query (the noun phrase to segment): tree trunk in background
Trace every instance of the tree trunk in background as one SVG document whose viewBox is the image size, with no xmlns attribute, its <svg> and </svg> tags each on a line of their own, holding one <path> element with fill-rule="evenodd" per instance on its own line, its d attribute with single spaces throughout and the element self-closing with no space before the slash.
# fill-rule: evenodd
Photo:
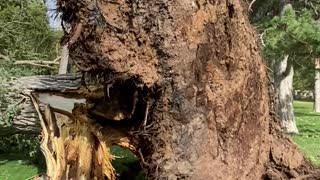
<svg viewBox="0 0 320 180">
<path fill-rule="evenodd" d="M 69 54 L 68 45 L 64 45 L 63 47 L 62 45 L 62 50 L 60 63 L 59 70 L 59 74 L 66 74 L 68 72 L 69 58 Z"/>
<path fill-rule="evenodd" d="M 314 97 L 315 101 L 314 104 L 314 108 L 315 112 L 320 112 L 320 58 L 316 58 L 315 61 L 315 80 Z"/>
<path fill-rule="evenodd" d="M 277 66 L 273 69 L 275 69 L 275 78 L 276 90 L 278 97 L 277 107 L 278 113 L 277 113 L 281 121 L 285 133 L 292 133 L 297 134 L 298 130 L 296 126 L 293 107 L 293 79 L 294 71 L 293 67 L 289 61 L 288 60 L 289 56 L 285 54 L 285 57 L 279 62 L 274 64 Z"/>
<path fill-rule="evenodd" d="M 311 168 L 292 142 L 282 135 L 273 111 L 273 100 L 268 91 L 267 75 L 256 42 L 257 36 L 251 27 L 247 18 L 247 3 L 239 0 L 212 1 L 198 0 L 162 0 L 152 1 L 148 0 L 130 1 L 119 0 L 113 1 L 91 0 L 59 0 L 58 4 L 65 24 L 71 25 L 71 32 L 65 37 L 69 42 L 70 57 L 80 70 L 90 77 L 88 82 L 96 80 L 95 84 L 82 83 L 82 87 L 76 90 L 60 91 L 56 94 L 65 98 L 79 96 L 87 100 L 76 104 L 69 110 L 53 108 L 49 101 L 43 114 L 38 110 L 41 119 L 44 137 L 42 146 L 47 162 L 49 177 L 53 179 L 80 178 L 91 179 L 116 178 L 110 163 L 111 159 L 109 148 L 112 144 L 118 144 L 131 150 L 139 157 L 148 179 L 193 179 L 197 180 L 218 179 L 280 179 L 299 178 L 301 174 L 309 173 Z M 30 94 L 37 109 L 42 91 L 38 90 Z M 44 93 L 54 93 L 48 90 Z"/>
</svg>

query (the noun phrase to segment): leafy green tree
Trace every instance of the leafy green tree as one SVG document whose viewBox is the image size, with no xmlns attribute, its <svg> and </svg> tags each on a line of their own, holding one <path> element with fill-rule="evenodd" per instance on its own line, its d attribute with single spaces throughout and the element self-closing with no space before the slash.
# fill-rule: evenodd
<svg viewBox="0 0 320 180">
<path fill-rule="evenodd" d="M 297 60 L 293 61 L 295 70 L 295 74 L 293 82 L 294 89 L 301 90 L 306 90 L 313 91 L 314 89 L 314 77 L 315 75 L 314 62 L 310 60 L 310 57 L 306 56 L 308 57 L 306 57 L 302 59 L 295 59 Z"/>
<path fill-rule="evenodd" d="M 320 2 L 312 0 L 306 0 L 302 1 L 294 0 L 274 0 L 268 1 L 256 0 L 252 7 L 251 20 L 255 25 L 260 33 L 260 38 L 263 44 L 264 56 L 273 71 L 273 75 L 278 96 L 278 113 L 281 119 L 285 122 L 287 121 L 293 123 L 287 123 L 294 128 L 293 101 L 292 91 L 293 89 L 293 85 L 301 87 L 311 86 L 315 83 L 311 81 L 310 76 L 314 76 L 314 68 L 307 69 L 313 62 L 314 58 L 318 56 L 319 52 L 319 23 L 318 23 Z M 296 72 L 294 77 L 298 82 L 293 83 L 294 68 Z"/>
<path fill-rule="evenodd" d="M 50 29 L 48 19 L 46 16 L 46 8 L 43 2 L 39 0 L 0 0 L 0 131 L 1 135 L 15 133 L 10 126 L 15 115 L 19 110 L 15 105 L 18 100 L 16 94 L 9 92 L 11 80 L 17 77 L 41 74 L 47 74 L 51 73 L 49 70 L 41 68 L 36 68 L 29 66 L 18 66 L 14 64 L 17 60 L 50 60 L 55 58 L 58 52 L 56 47 L 59 43 L 61 32 L 54 31 Z M 19 144 L 17 138 L 5 137 L 0 137 L 0 143 L 9 144 Z M 16 149 L 20 151 L 24 149 L 12 147 L 8 148 L 2 147 L 0 150 L 9 149 L 9 150 Z M 24 141 L 25 135 L 19 135 L 19 141 Z M 32 144 L 30 147 L 34 147 Z"/>
<path fill-rule="evenodd" d="M 48 24 L 48 20 L 46 16 L 46 10 L 44 5 L 42 2 L 38 1 L 25 0 L 21 1 L 6 1 L 2 0 L 0 3 L 0 53 L 13 59 L 21 59 L 25 60 L 34 59 L 48 59 L 55 55 L 54 44 L 56 40 L 54 32 L 50 28 Z"/>
<path fill-rule="evenodd" d="M 315 20 L 310 10 L 304 9 L 300 12 L 296 13 L 290 4 L 289 6 L 286 6 L 281 16 L 275 16 L 268 24 L 267 22 L 265 32 L 266 35 L 265 39 L 266 39 L 264 51 L 268 59 L 277 59 L 279 56 L 279 54 L 287 54 L 291 56 L 296 57 L 318 56 L 320 52 L 320 23 Z"/>
</svg>

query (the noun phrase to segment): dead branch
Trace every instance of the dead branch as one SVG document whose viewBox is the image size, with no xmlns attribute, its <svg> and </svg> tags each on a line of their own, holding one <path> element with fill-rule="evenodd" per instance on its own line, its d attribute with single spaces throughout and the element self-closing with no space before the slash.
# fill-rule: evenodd
<svg viewBox="0 0 320 180">
<path fill-rule="evenodd" d="M 141 151 L 141 149 L 139 149 L 138 152 L 142 163 L 147 166 L 150 166 L 150 164 L 148 164 L 145 160 Z"/>
<path fill-rule="evenodd" d="M 52 61 L 54 62 L 58 62 L 61 58 L 61 56 L 58 56 L 57 58 Z"/>
<path fill-rule="evenodd" d="M 16 65 L 23 64 L 21 65 L 25 64 L 29 64 L 31 63 L 45 65 L 59 65 L 59 63 L 54 61 L 50 61 L 36 60 L 18 60 L 17 62 L 16 60 L 14 64 Z"/>
<path fill-rule="evenodd" d="M 265 64 L 264 66 L 265 66 L 268 71 L 272 72 L 274 71 Z"/>
<path fill-rule="evenodd" d="M 147 122 L 149 110 L 149 101 L 147 101 L 145 113 L 144 118 L 143 124 L 143 128 L 145 129 Z"/>
<path fill-rule="evenodd" d="M 267 30 L 268 29 L 264 30 L 264 32 L 263 33 L 259 35 L 262 46 L 265 47 L 266 45 L 264 42 L 263 37 L 265 34 Z"/>
<path fill-rule="evenodd" d="M 27 180 L 34 180 L 38 178 L 36 177 L 40 177 L 42 174 L 44 177 L 45 173 L 40 173 L 38 174 L 37 174 L 26 179 Z"/>
<path fill-rule="evenodd" d="M 27 61 L 23 60 L 25 61 L 17 61 L 13 64 L 18 65 L 28 65 L 37 67 L 41 67 L 51 69 L 58 69 L 57 67 L 49 66 L 52 65 L 57 65 L 57 63 L 56 62 L 48 61 Z"/>
<path fill-rule="evenodd" d="M 249 6 L 248 10 L 252 12 L 252 8 L 253 4 L 257 1 L 255 0 L 253 0 L 249 5 Z"/>
<path fill-rule="evenodd" d="M 0 59 L 2 59 L 6 61 L 9 61 L 11 59 L 9 57 L 2 54 L 0 54 Z"/>
</svg>

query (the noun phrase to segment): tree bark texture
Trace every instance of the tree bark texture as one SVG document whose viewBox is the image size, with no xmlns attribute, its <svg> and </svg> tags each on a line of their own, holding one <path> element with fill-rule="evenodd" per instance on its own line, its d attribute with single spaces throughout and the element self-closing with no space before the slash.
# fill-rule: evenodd
<svg viewBox="0 0 320 180">
<path fill-rule="evenodd" d="M 14 114 L 13 119 L 11 123 L 7 125 L 1 125 L 0 128 L 0 136 L 3 137 L 7 137 L 16 134 L 22 134 L 39 135 L 41 131 L 41 129 L 38 116 L 36 111 L 35 110 L 33 105 L 28 97 L 23 97 L 19 96 L 20 100 L 13 106 L 8 108 L 10 110 L 14 108 L 18 110 L 16 110 L 16 114 Z"/>
<path fill-rule="evenodd" d="M 289 61 L 288 59 L 289 57 L 288 55 L 284 55 L 286 56 L 280 61 L 276 63 L 275 64 L 276 67 L 274 68 L 275 72 L 275 82 L 278 102 L 277 103 L 277 113 L 280 119 L 283 128 L 285 133 L 292 133 L 296 134 L 299 132 L 296 125 L 295 120 L 293 108 L 293 81 L 294 71 L 293 67 Z"/>
<path fill-rule="evenodd" d="M 315 61 L 315 85 L 314 92 L 315 98 L 314 96 L 315 101 L 314 104 L 314 108 L 315 112 L 320 112 L 320 59 L 318 58 L 316 58 Z"/>
<path fill-rule="evenodd" d="M 78 94 L 80 98 L 86 98 L 86 103 L 76 103 L 70 112 L 56 107 L 52 108 L 50 102 L 47 102 L 45 114 L 38 110 L 41 119 L 44 137 L 42 144 L 48 167 L 48 175 L 54 179 L 72 178 L 101 179 L 105 177 L 111 180 L 115 178 L 110 162 L 109 146 L 115 143 L 131 150 L 141 158 L 141 163 L 148 179 L 275 179 L 298 178 L 312 169 L 292 142 L 281 134 L 278 122 L 275 117 L 272 95 L 269 94 L 266 70 L 259 53 L 259 48 L 256 41 L 257 37 L 247 18 L 247 3 L 239 0 L 222 0 L 218 1 L 204 0 L 142 0 L 132 1 L 118 0 L 112 1 L 92 0 L 57 0 L 65 25 L 71 27 L 71 32 L 64 37 L 69 45 L 70 57 L 80 70 L 89 74 L 99 82 L 93 86 L 83 83 L 81 88 L 74 91 L 60 91 L 57 95 L 74 98 Z M 35 89 L 31 96 L 37 110 L 43 91 Z M 64 120 L 58 120 L 60 115 L 64 114 Z"/>
<path fill-rule="evenodd" d="M 41 76 L 25 77 L 12 81 L 8 87 L 10 89 L 10 93 L 9 97 L 12 101 L 13 106 L 9 110 L 13 108 L 17 108 L 17 113 L 14 117 L 11 126 L 5 127 L 1 127 L 0 136 L 9 136 L 13 134 L 19 133 L 26 134 L 40 134 L 41 128 L 39 118 L 30 97 L 23 95 L 26 94 L 30 94 L 30 91 L 37 89 L 37 91 L 52 91 L 51 94 L 57 93 L 57 92 L 69 90 L 73 90 L 77 89 L 81 87 L 81 74 L 66 74 L 68 75 L 52 76 Z M 44 103 L 39 105 L 42 112 L 44 109 Z M 51 95 L 50 97 L 56 98 Z M 56 106 L 60 106 L 59 104 Z"/>
</svg>

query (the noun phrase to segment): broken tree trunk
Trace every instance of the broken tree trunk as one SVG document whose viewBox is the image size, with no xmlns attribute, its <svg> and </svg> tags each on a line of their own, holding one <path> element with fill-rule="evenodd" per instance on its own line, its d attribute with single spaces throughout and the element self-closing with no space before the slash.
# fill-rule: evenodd
<svg viewBox="0 0 320 180">
<path fill-rule="evenodd" d="M 153 179 L 278 179 L 297 178 L 311 172 L 311 168 L 292 142 L 281 134 L 278 122 L 275 118 L 272 95 L 269 91 L 265 67 L 261 59 L 256 41 L 256 36 L 247 19 L 247 6 L 244 1 L 236 0 L 213 1 L 195 0 L 152 1 L 148 0 L 130 1 L 118 0 L 114 1 L 88 0 L 57 0 L 65 24 L 71 27 L 71 32 L 64 37 L 68 41 L 70 57 L 80 70 L 89 74 L 94 83 L 84 80 L 80 89 L 72 90 L 60 90 L 48 89 L 44 91 L 33 88 L 30 95 L 40 117 L 43 130 L 42 148 L 46 157 L 49 177 L 53 179 L 79 178 L 94 179 L 115 179 L 109 151 L 110 145 L 117 144 L 129 149 L 139 156 L 147 177 Z M 43 101 L 43 92 L 66 98 L 80 98 L 86 101 L 76 103 L 67 110 L 62 100 L 55 108 L 50 101 Z M 38 104 L 42 102 L 45 106 L 45 113 L 40 112 Z"/>
<path fill-rule="evenodd" d="M 9 90 L 8 97 L 12 105 L 11 107 L 8 107 L 5 112 L 1 112 L 3 115 L 7 114 L 7 111 L 15 110 L 16 112 L 11 123 L 11 125 L 1 126 L 0 136 L 9 136 L 15 134 L 22 134 L 39 135 L 41 132 L 41 128 L 38 114 L 30 98 L 22 94 L 28 94 L 30 90 L 35 89 L 42 91 L 63 91 L 66 89 L 76 89 L 81 87 L 81 75 L 79 74 L 72 75 L 72 74 L 62 76 L 57 77 L 51 76 L 41 76 L 25 77 L 14 80 L 7 85 L 7 87 Z M 46 97 L 44 92 L 40 98 L 46 98 L 53 101 L 50 102 L 59 107 L 66 102 L 61 103 L 61 99 L 57 96 L 50 96 Z M 44 104 L 39 104 L 41 112 L 44 112 Z M 70 106 L 69 109 L 73 109 Z"/>
<path fill-rule="evenodd" d="M 106 176 L 109 179 L 115 179 L 115 174 L 111 164 L 110 146 L 117 145 L 130 150 L 137 154 L 136 145 L 133 140 L 131 121 L 122 126 L 117 125 L 119 120 L 122 120 L 132 114 L 121 114 L 128 111 L 125 107 L 116 108 L 119 103 L 117 98 L 107 98 L 109 106 L 105 106 L 104 102 L 98 100 L 105 96 L 104 86 L 95 81 L 88 81 L 79 75 L 66 74 L 66 75 L 32 77 L 21 79 L 19 84 L 24 87 L 24 94 L 29 96 L 39 117 L 42 130 L 43 139 L 41 143 L 41 147 L 47 162 L 47 176 L 51 179 L 90 179 L 94 178 L 103 180 Z M 108 95 L 112 96 L 117 92 L 110 90 Z M 123 95 L 122 101 L 128 102 L 127 96 Z M 124 76 L 118 76 L 122 81 Z M 115 76 L 114 81 L 120 80 Z M 117 87 L 117 82 L 114 82 L 114 86 Z M 98 121 L 103 125 L 97 124 Z M 128 93 L 129 91 L 119 93 Z"/>
</svg>

